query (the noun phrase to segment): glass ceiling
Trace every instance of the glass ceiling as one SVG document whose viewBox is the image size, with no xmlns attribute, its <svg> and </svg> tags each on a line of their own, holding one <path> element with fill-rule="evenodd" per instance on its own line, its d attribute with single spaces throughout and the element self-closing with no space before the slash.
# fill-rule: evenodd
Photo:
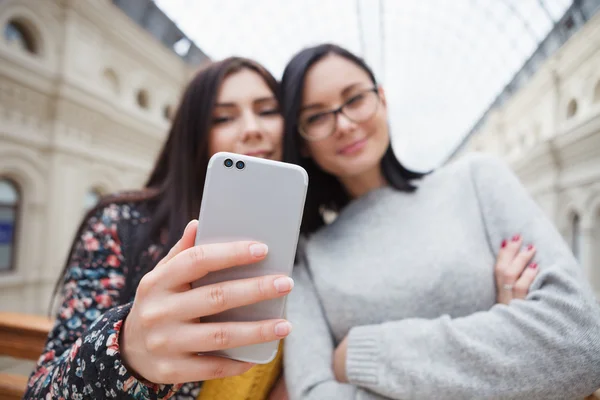
<svg viewBox="0 0 600 400">
<path fill-rule="evenodd" d="M 326 41 L 337 43 L 364 56 L 374 69 L 387 94 L 395 151 L 406 165 L 416 169 L 431 169 L 444 162 L 534 51 L 571 4 L 571 0 L 235 0 L 153 0 L 212 60 L 232 55 L 241 55 L 259 60 L 279 79 L 287 61 L 302 47 Z M 179 43 L 175 50 L 181 54 L 186 52 L 186 43 Z"/>
</svg>

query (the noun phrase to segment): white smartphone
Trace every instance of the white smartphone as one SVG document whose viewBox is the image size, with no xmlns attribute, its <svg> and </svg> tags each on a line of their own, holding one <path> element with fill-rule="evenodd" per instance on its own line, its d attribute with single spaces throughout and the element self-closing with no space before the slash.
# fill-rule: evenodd
<svg viewBox="0 0 600 400">
<path fill-rule="evenodd" d="M 308 175 L 304 169 L 296 165 L 224 152 L 220 152 L 211 157 L 208 166 L 196 237 L 196 245 L 244 240 L 253 240 L 268 244 L 269 251 L 266 258 L 258 263 L 230 268 L 210 273 L 192 284 L 194 288 L 221 282 L 276 274 L 291 275 L 294 262 L 308 183 Z M 202 317 L 202 322 L 236 322 L 275 319 L 284 317 L 286 297 L 283 297 L 229 310 L 215 315 Z M 218 351 L 210 354 L 247 362 L 262 364 L 272 361 L 277 353 L 279 341 L 275 341 Z"/>
</svg>

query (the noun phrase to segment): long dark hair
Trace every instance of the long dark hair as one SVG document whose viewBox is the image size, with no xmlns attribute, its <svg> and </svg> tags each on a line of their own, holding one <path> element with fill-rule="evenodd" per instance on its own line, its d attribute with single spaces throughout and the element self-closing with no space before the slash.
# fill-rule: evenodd
<svg viewBox="0 0 600 400">
<path fill-rule="evenodd" d="M 333 44 L 323 44 L 303 49 L 293 57 L 286 67 L 280 84 L 282 109 L 285 121 L 284 148 L 283 156 L 285 161 L 299 165 L 305 168 L 309 175 L 310 184 L 308 189 L 301 231 L 306 234 L 312 233 L 325 224 L 323 210 L 338 212 L 349 203 L 350 198 L 343 186 L 337 178 L 321 169 L 310 157 L 303 157 L 301 152 L 302 140 L 298 131 L 298 119 L 303 98 L 302 97 L 306 74 L 311 66 L 326 56 L 332 54 L 345 58 L 358 66 L 366 72 L 374 85 L 378 85 L 374 74 L 364 60 L 341 47 Z M 381 161 L 382 170 L 385 178 L 390 185 L 400 191 L 412 192 L 417 189 L 410 181 L 422 178 L 426 174 L 409 170 L 402 165 L 394 154 L 390 139 L 390 144 Z"/>
<path fill-rule="evenodd" d="M 200 70 L 190 82 L 183 93 L 166 140 L 146 183 L 144 190 L 111 196 L 103 200 L 93 209 L 88 212 L 77 232 L 69 254 L 72 254 L 75 245 L 87 220 L 100 209 L 111 203 L 139 202 L 147 206 L 151 217 L 143 230 L 135 232 L 130 259 L 125 262 L 131 266 L 138 262 L 142 253 L 153 243 L 158 243 L 164 231 L 167 236 L 161 259 L 179 239 L 187 223 L 192 219 L 197 217 L 202 199 L 205 179 L 209 158 L 209 133 L 212 126 L 212 115 L 219 89 L 226 77 L 243 69 L 249 69 L 259 74 L 276 97 L 278 97 L 278 83 L 271 73 L 258 63 L 249 59 L 238 57 L 231 57 L 221 61 L 211 63 Z M 138 282 L 126 278 L 126 284 L 121 297 L 127 301 L 135 292 Z M 55 288 L 54 296 L 61 287 L 64 274 L 69 266 L 68 258 Z"/>
</svg>

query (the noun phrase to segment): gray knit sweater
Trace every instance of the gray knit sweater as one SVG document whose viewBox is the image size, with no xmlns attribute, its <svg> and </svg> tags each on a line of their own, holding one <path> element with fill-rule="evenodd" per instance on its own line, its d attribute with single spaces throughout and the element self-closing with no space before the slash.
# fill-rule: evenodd
<svg viewBox="0 0 600 400">
<path fill-rule="evenodd" d="M 474 155 L 442 168 L 424 179 L 414 194 L 396 191 L 388 187 L 377 189 L 350 203 L 332 224 L 323 228 L 302 244 L 304 261 L 295 267 L 294 276 L 297 285 L 288 298 L 287 312 L 295 330 L 285 341 L 285 373 L 291 399 L 337 400 L 352 399 L 571 399 L 582 398 L 600 387 L 600 308 L 579 266 L 561 237 L 508 168 L 501 162 L 489 156 Z M 509 306 L 495 304 L 496 292 L 493 267 L 501 241 L 518 233 L 536 246 L 539 271 L 526 300 L 514 300 Z M 335 346 L 349 334 L 346 370 L 351 384 L 336 383 L 332 369 L 332 359 Z"/>
</svg>

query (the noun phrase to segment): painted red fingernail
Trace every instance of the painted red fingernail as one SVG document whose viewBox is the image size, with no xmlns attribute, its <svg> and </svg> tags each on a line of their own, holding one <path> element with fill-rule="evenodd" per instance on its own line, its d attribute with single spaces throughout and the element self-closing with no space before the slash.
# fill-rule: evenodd
<svg viewBox="0 0 600 400">
<path fill-rule="evenodd" d="M 516 241 L 520 240 L 520 235 L 517 235 L 513 236 L 512 241 L 514 242 L 518 242 Z"/>
<path fill-rule="evenodd" d="M 529 246 L 528 244 L 527 250 L 529 251 L 533 250 L 534 247 L 531 243 Z"/>
<path fill-rule="evenodd" d="M 539 266 L 538 265 L 537 263 L 534 263 L 530 264 L 529 268 L 534 269 L 535 269 Z"/>
<path fill-rule="evenodd" d="M 505 248 L 507 244 L 507 241 L 505 240 L 503 240 L 501 244 L 501 248 Z"/>
</svg>

